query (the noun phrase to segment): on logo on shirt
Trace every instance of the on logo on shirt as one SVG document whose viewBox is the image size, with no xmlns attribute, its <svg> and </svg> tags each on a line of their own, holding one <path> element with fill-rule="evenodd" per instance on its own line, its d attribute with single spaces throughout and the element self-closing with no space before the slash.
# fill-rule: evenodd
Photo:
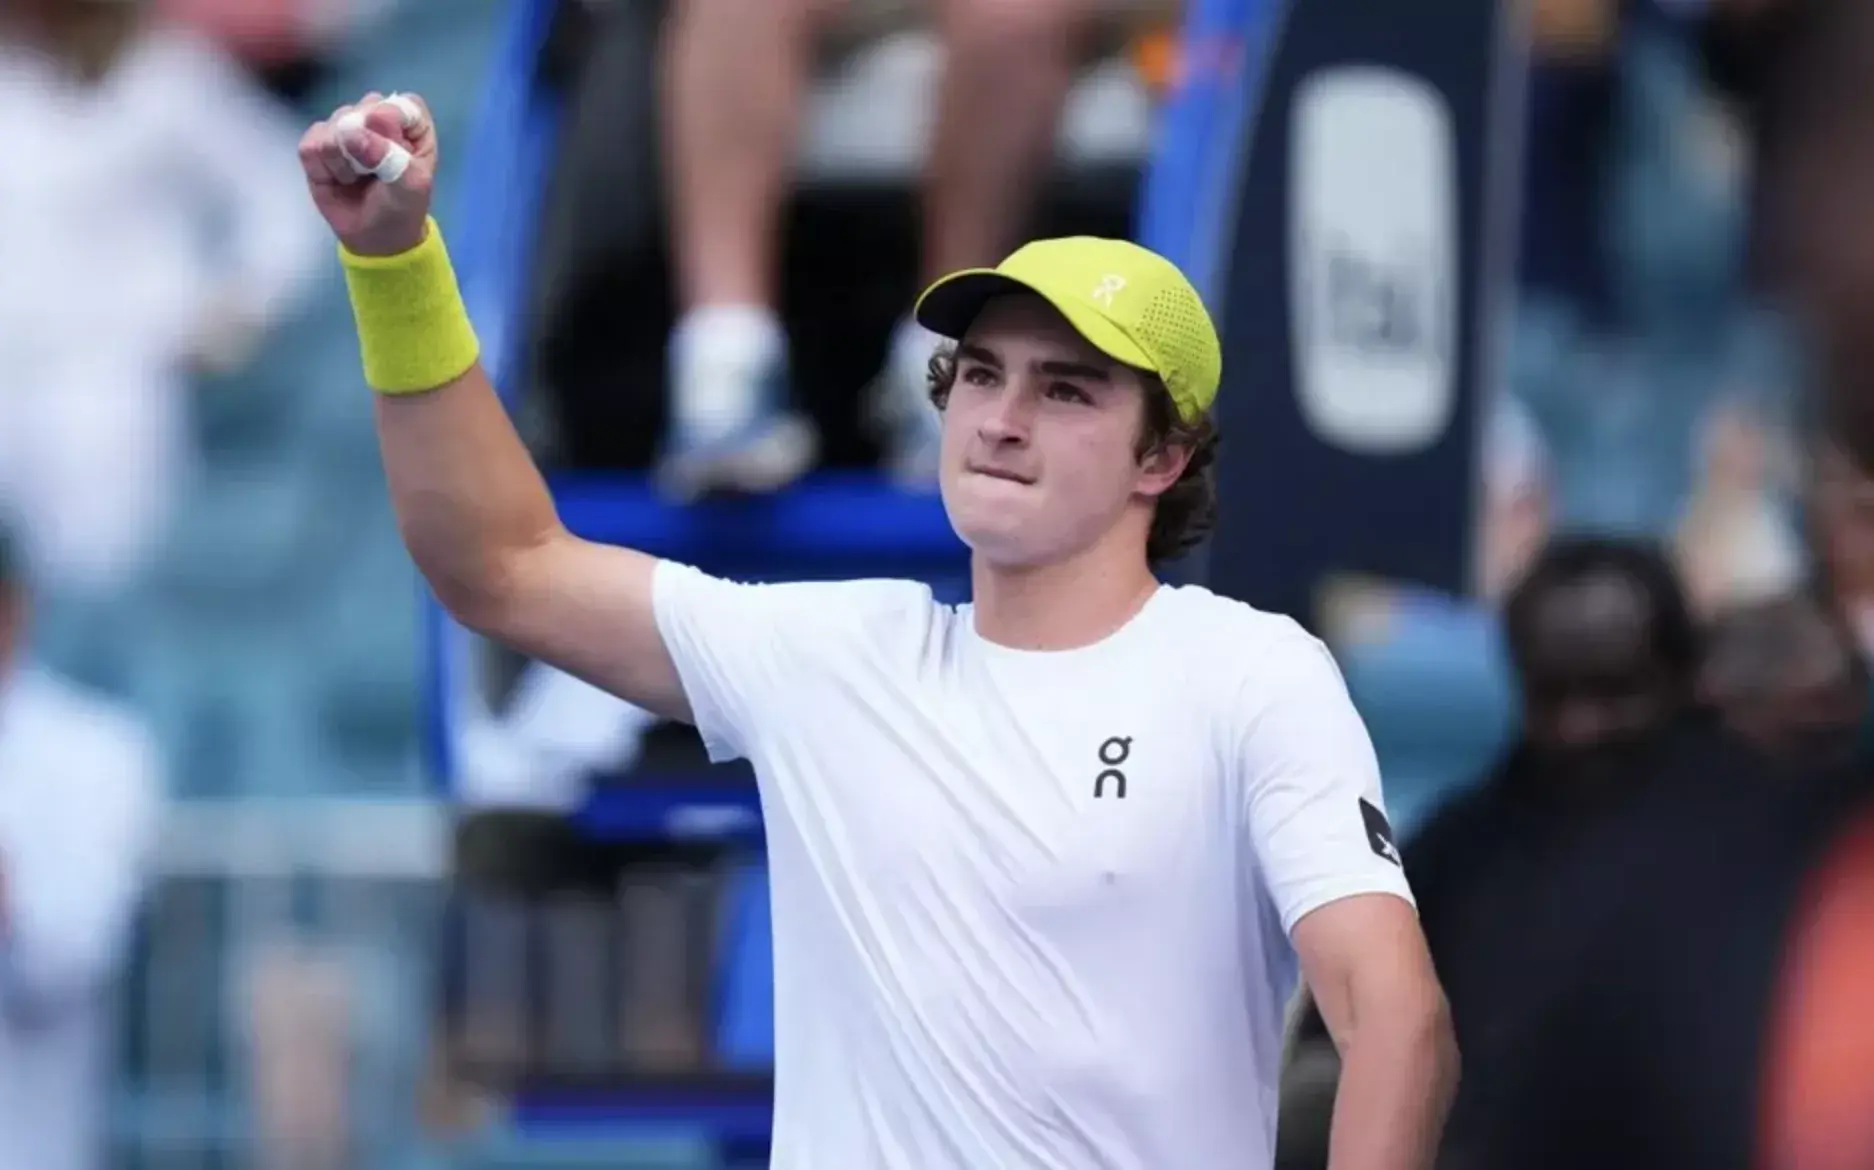
<svg viewBox="0 0 1874 1170">
<path fill-rule="evenodd" d="M 1107 738 L 1101 745 L 1098 751 L 1100 763 L 1107 766 L 1095 777 L 1094 794 L 1095 799 L 1105 797 L 1108 782 L 1114 785 L 1117 798 L 1122 799 L 1126 797 L 1127 778 L 1119 766 L 1129 760 L 1131 737 L 1114 737 Z"/>
</svg>

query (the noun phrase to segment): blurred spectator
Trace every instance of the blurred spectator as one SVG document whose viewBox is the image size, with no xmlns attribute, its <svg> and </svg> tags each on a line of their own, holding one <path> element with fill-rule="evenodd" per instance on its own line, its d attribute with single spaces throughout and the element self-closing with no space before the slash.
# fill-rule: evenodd
<svg viewBox="0 0 1874 1170">
<path fill-rule="evenodd" d="M 807 422 L 789 409 L 785 381 L 788 354 L 775 294 L 781 222 L 815 47 L 842 6 L 837 0 L 676 0 L 668 20 L 663 55 L 667 164 L 677 289 L 683 311 L 670 343 L 673 420 L 665 452 L 664 478 L 683 495 L 711 487 L 773 488 L 801 473 L 813 457 L 815 442 Z M 923 267 L 927 279 L 961 267 L 991 264 L 1018 241 L 1052 154 L 1059 116 L 1105 0 L 942 0 L 933 6 L 944 53 L 925 196 Z M 906 482 L 933 481 L 938 422 L 925 394 L 925 372 L 935 340 L 909 320 L 907 305 L 874 404 L 889 439 L 889 462 Z M 899 0 L 862 0 L 859 17 L 898 22 L 909 6 Z"/>
<path fill-rule="evenodd" d="M 1490 604 L 1500 603 L 1521 579 L 1549 537 L 1553 520 L 1553 481 L 1549 456 L 1537 428 L 1521 405 L 1508 398 L 1497 401 L 1485 433 L 1482 483 L 1483 513 L 1480 525 L 1477 592 L 1479 597 Z"/>
<path fill-rule="evenodd" d="M 301 102 L 326 74 L 343 35 L 386 6 L 390 0 L 154 0 L 158 15 L 210 37 L 243 64 L 247 65 L 276 96 L 295 103 Z"/>
<path fill-rule="evenodd" d="M 1523 698 L 1523 740 L 1505 770 L 1526 772 L 1531 782 L 1582 787 L 1570 797 L 1588 797 L 1599 776 L 1621 780 L 1634 751 L 1685 714 L 1691 703 L 1699 650 L 1697 632 L 1669 563 L 1643 546 L 1586 537 L 1551 542 L 1510 596 L 1504 609 L 1508 648 Z"/>
<path fill-rule="evenodd" d="M 1540 0 L 1532 6 L 1530 67 L 1519 265 L 1520 284 L 1531 293 L 1567 299 L 1597 319 L 1611 311 L 1608 264 L 1599 227 L 1599 209 L 1610 159 L 1606 145 L 1614 118 L 1617 77 L 1615 49 L 1619 30 L 1619 7 L 1616 0 Z"/>
<path fill-rule="evenodd" d="M 0 0 L 0 151 L 11 160 L 0 182 L 0 369 L 7 371 L 0 413 L 0 494 L 20 516 L 29 564 L 53 591 L 109 594 L 133 578 L 154 550 L 190 466 L 187 390 L 191 374 L 239 369 L 304 285 L 321 251 L 293 158 L 294 126 L 225 56 L 201 38 L 154 22 L 143 0 Z"/>
<path fill-rule="evenodd" d="M 1838 770 L 1854 758 L 1868 701 L 1868 669 L 1850 635 L 1827 608 L 1807 596 L 1793 596 L 1734 609 L 1720 617 L 1709 633 L 1701 680 L 1701 694 L 1733 729 L 1776 758 L 1803 769 Z"/>
<path fill-rule="evenodd" d="M 1821 388 L 1823 413 L 1844 450 L 1865 468 L 1874 470 L 1874 313 L 1874 234 L 1866 214 L 1874 180 L 1874 7 L 1858 0 L 1711 0 L 1704 41 L 1706 70 L 1738 103 L 1752 128 L 1757 161 L 1757 274 L 1761 284 L 1802 316 Z"/>
<path fill-rule="evenodd" d="M 1548 0 L 1537 6 L 1525 172 L 1518 310 L 1513 319 L 1508 386 L 1532 411 L 1555 460 L 1556 521 L 1563 526 L 1667 540 L 1702 484 L 1699 436 L 1719 430 L 1714 416 L 1732 410 L 1767 428 L 1781 426 L 1791 385 L 1778 329 L 1747 296 L 1740 261 L 1745 221 L 1744 154 L 1731 114 L 1708 93 L 1698 70 L 1691 5 L 1663 0 Z M 1774 516 L 1770 499 L 1726 501 L 1727 512 Z"/>
<path fill-rule="evenodd" d="M 1735 1158 L 1648 1157 L 1654 1150 L 1729 1150 L 1740 1141 L 1727 1117 L 1693 1140 L 1674 1130 L 1680 1111 L 1662 1113 L 1655 1133 L 1628 1116 L 1675 1088 L 1695 1096 L 1696 1086 L 1675 1063 L 1673 1076 L 1637 1085 L 1607 1057 L 1605 1018 L 1576 1010 L 1582 989 L 1613 980 L 1594 964 L 1625 901 L 1664 881 L 1661 871 L 1685 851 L 1719 849 L 1763 818 L 1719 815 L 1775 791 L 1753 753 L 1733 743 L 1698 713 L 1693 696 L 1700 644 L 1687 604 L 1665 559 L 1640 545 L 1569 538 L 1548 548 L 1508 600 L 1504 624 L 1523 699 L 1521 739 L 1482 785 L 1448 805 L 1406 845 L 1405 858 L 1465 1055 L 1466 1071 L 1439 1164 L 1446 1167 L 1742 1167 Z M 1324 1138 L 1332 1081 L 1321 1081 L 1317 1060 L 1303 1059 L 1294 1067 L 1317 1075 L 1290 1086 L 1283 1125 L 1293 1128 L 1292 1165 L 1320 1165 L 1305 1147 Z M 1323 1035 L 1315 1016 L 1303 1016 L 1298 1053 L 1315 1052 Z M 1632 1103 L 1610 1108 L 1608 1097 L 1631 1092 Z"/>
<path fill-rule="evenodd" d="M 1759 1165 L 1765 1170 L 1861 1170 L 1874 1164 L 1874 1012 L 1868 1011 L 1868 989 L 1874 985 L 1874 932 L 1868 929 L 1874 903 L 1874 794 L 1864 770 L 1860 804 L 1823 853 L 1798 908 L 1766 1038 L 1767 1061 L 1763 1095 L 1765 1120 Z"/>
<path fill-rule="evenodd" d="M 1740 403 L 1730 402 L 1716 407 L 1702 422 L 1702 470 L 1673 537 L 1673 554 L 1695 611 L 1702 617 L 1785 594 L 1800 585 L 1806 568 L 1798 535 L 1778 502 L 1792 495 L 1786 455 L 1775 431 Z"/>
<path fill-rule="evenodd" d="M 0 1170 L 89 1170 L 103 1165 L 103 1092 L 110 1072 L 105 991 L 129 942 L 133 916 L 144 891 L 163 783 L 157 748 L 135 717 L 77 690 L 23 659 L 27 598 L 17 558 L 0 549 Z"/>
</svg>

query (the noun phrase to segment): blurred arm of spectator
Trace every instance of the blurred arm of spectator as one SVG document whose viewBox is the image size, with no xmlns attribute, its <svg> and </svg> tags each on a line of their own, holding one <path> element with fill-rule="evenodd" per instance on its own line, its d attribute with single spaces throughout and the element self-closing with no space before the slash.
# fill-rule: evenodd
<svg viewBox="0 0 1874 1170">
<path fill-rule="evenodd" d="M 1717 408 L 1703 425 L 1704 468 L 1674 537 L 1674 558 L 1696 612 L 1708 618 L 1732 606 L 1745 605 L 1783 595 L 1799 585 L 1805 569 L 1803 553 L 1793 527 L 1782 516 L 1779 505 L 1780 455 L 1778 437 L 1749 407 L 1731 403 Z"/>
<path fill-rule="evenodd" d="M 178 35 L 171 60 L 180 99 L 174 108 L 194 115 L 173 128 L 174 147 L 200 185 L 203 199 L 217 215 L 216 281 L 201 311 L 190 358 L 204 371 L 222 373 L 238 370 L 251 360 L 265 331 L 280 322 L 310 284 L 323 252 L 320 224 L 305 200 L 303 177 L 295 162 L 296 124 L 288 112 L 249 78 L 234 60 L 202 38 Z"/>
<path fill-rule="evenodd" d="M 3 752 L 16 790 L 0 812 L 0 1014 L 37 1016 L 86 997 L 111 976 L 128 941 L 134 913 L 144 891 L 162 784 L 158 748 L 141 726 L 127 716 L 34 670 L 8 680 L 4 706 L 7 742 Z"/>
</svg>

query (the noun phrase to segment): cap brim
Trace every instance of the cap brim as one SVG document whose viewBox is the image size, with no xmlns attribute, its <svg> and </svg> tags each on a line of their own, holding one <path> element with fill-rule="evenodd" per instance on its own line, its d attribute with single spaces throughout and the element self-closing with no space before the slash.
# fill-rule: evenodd
<svg viewBox="0 0 1874 1170">
<path fill-rule="evenodd" d="M 916 302 L 912 315 L 918 324 L 942 337 L 960 341 L 989 301 L 1001 295 L 1028 294 L 1039 296 L 1059 312 L 1080 335 L 1108 357 L 1127 365 L 1157 372 L 1151 357 L 1114 323 L 1083 302 L 993 269 L 969 269 L 950 274 L 931 285 Z"/>
</svg>

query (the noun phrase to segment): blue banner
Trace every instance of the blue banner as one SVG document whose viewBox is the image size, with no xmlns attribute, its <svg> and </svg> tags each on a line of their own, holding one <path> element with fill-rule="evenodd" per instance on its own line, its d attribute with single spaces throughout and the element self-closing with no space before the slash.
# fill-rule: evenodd
<svg viewBox="0 0 1874 1170">
<path fill-rule="evenodd" d="M 1493 315 L 1506 307 L 1521 115 L 1522 51 L 1496 0 L 1443 0 L 1433 7 L 1382 0 L 1201 0 L 1190 19 L 1187 74 L 1165 117 L 1165 139 L 1145 195 L 1140 234 L 1186 265 L 1216 314 L 1223 337 L 1221 517 L 1203 572 L 1217 591 L 1307 619 L 1319 581 L 1336 572 L 1362 572 L 1456 592 L 1466 591 L 1474 533 L 1479 421 L 1495 334 Z"/>
</svg>

